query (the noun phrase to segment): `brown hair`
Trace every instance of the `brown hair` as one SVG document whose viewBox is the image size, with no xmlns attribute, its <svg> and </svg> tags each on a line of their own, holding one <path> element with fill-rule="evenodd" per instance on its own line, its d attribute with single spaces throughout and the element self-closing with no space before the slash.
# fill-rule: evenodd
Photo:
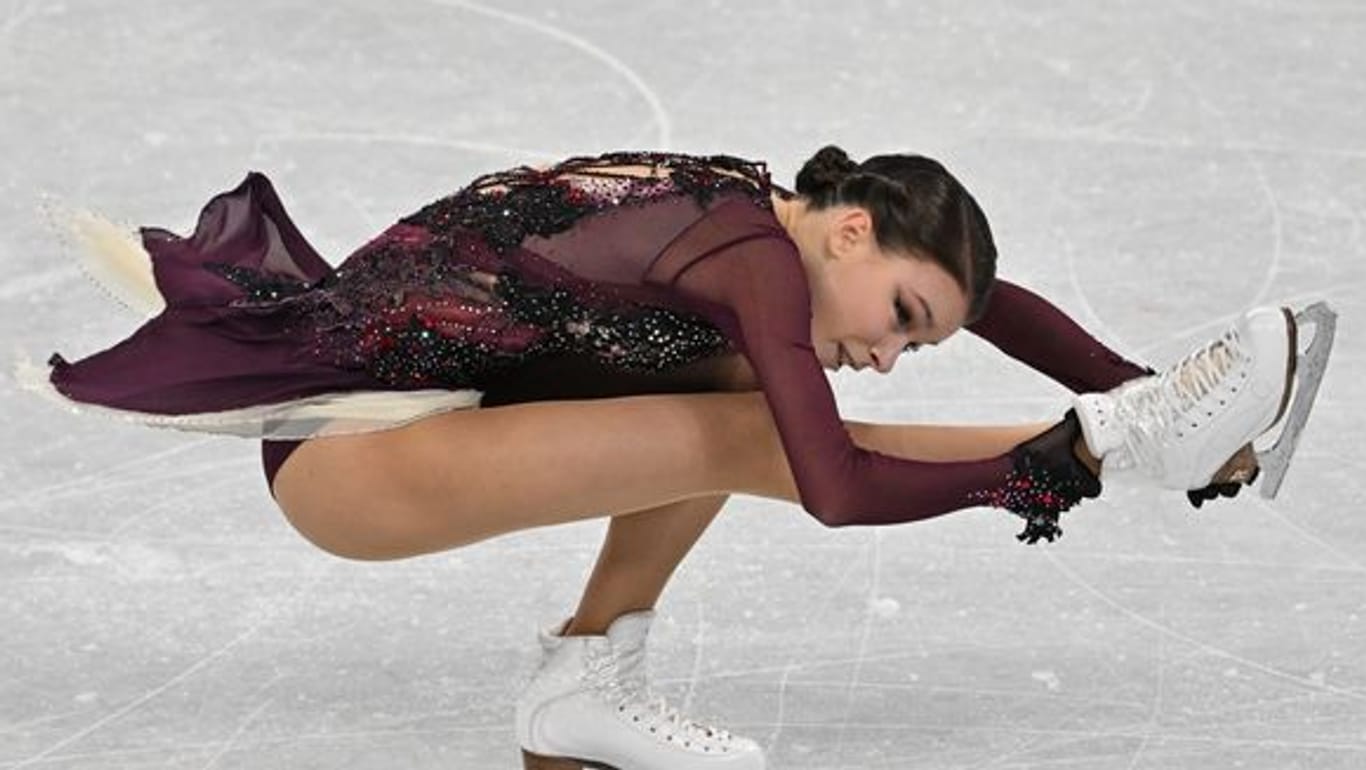
<svg viewBox="0 0 1366 770">
<path fill-rule="evenodd" d="M 887 251 L 921 254 L 947 270 L 970 300 L 966 324 L 976 320 L 985 312 L 995 278 L 997 254 L 987 218 L 967 189 L 936 160 L 917 155 L 875 155 L 857 164 L 838 146 L 826 145 L 807 161 L 796 176 L 795 191 L 807 199 L 811 211 L 842 204 L 862 207 L 870 213 L 878 246 Z"/>
</svg>

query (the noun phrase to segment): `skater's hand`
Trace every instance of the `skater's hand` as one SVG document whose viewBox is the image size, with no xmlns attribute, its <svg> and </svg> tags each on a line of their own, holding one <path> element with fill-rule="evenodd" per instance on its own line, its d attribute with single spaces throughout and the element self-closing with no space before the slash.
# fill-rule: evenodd
<svg viewBox="0 0 1366 770">
<path fill-rule="evenodd" d="M 1244 485 L 1250 486 L 1257 478 L 1260 472 L 1252 445 L 1248 444 L 1241 449 L 1215 474 L 1210 484 L 1202 488 L 1188 491 L 1187 496 L 1193 507 L 1199 509 L 1204 502 L 1220 497 L 1235 497 L 1241 490 Z"/>
<path fill-rule="evenodd" d="M 1051 542 L 1063 533 L 1058 524 L 1059 514 L 1073 507 L 1082 500 L 1099 496 L 1102 488 L 1099 479 L 1078 456 L 1075 448 L 1081 435 L 1080 423 L 1074 410 L 1069 410 L 1063 420 L 1038 436 L 1015 447 L 1009 454 L 1012 460 L 1014 479 L 995 498 L 992 503 L 1026 519 L 1026 526 L 1016 539 L 1031 545 L 1043 538 Z"/>
</svg>

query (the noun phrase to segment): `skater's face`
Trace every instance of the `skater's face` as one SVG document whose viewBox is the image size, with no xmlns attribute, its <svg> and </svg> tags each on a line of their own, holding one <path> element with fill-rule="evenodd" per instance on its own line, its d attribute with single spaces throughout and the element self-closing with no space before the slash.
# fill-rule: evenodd
<svg viewBox="0 0 1366 770">
<path fill-rule="evenodd" d="M 821 212 L 829 217 L 822 244 L 823 258 L 811 262 L 819 266 L 811 280 L 813 312 L 811 340 L 824 367 L 837 370 L 841 365 L 841 345 L 851 360 L 843 363 L 856 369 L 871 366 L 881 373 L 889 373 L 901 353 L 924 344 L 935 345 L 962 327 L 968 310 L 968 299 L 950 274 L 928 258 L 911 254 L 892 254 L 877 246 L 870 214 L 860 207 L 840 206 Z"/>
</svg>

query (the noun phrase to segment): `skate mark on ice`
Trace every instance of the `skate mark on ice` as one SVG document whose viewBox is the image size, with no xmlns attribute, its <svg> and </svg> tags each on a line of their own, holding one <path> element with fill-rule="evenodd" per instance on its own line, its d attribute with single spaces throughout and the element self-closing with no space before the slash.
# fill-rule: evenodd
<svg viewBox="0 0 1366 770">
<path fill-rule="evenodd" d="M 815 666 L 796 663 L 796 656 L 803 653 L 799 647 L 787 655 L 783 665 L 774 667 L 761 667 L 721 673 L 713 673 L 708 679 L 719 679 L 737 676 L 746 676 L 752 673 L 762 673 L 781 672 L 777 701 L 775 722 L 773 730 L 765 741 L 765 751 L 775 751 L 780 736 L 785 726 L 785 701 L 789 680 L 792 672 L 806 670 Z M 824 601 L 821 606 L 810 612 L 804 613 L 803 639 L 813 633 L 814 620 L 824 616 L 826 611 L 833 606 L 856 568 L 861 563 L 858 559 L 848 558 L 839 576 L 826 593 Z"/>
<path fill-rule="evenodd" d="M 1358 571 L 1366 571 L 1366 566 L 1352 556 L 1338 548 L 1323 538 L 1302 527 L 1281 513 L 1273 506 L 1256 496 L 1248 497 L 1263 513 L 1274 519 L 1306 541 L 1338 559 L 1341 562 Z"/>
<path fill-rule="evenodd" d="M 462 9 L 527 28 L 568 45 L 603 63 L 611 70 L 621 76 L 643 97 L 649 108 L 658 130 L 656 145 L 661 150 L 669 148 L 672 141 L 672 126 L 669 116 L 656 92 L 637 72 L 606 50 L 580 37 L 555 26 L 526 17 L 493 9 L 464 0 L 427 0 L 430 4 Z"/>
<path fill-rule="evenodd" d="M 1131 554 L 1101 552 L 1078 552 L 1069 552 L 1069 558 L 1076 560 L 1096 560 L 1104 562 L 1119 562 L 1161 565 L 1211 566 L 1239 568 L 1252 568 L 1260 570 L 1297 570 L 1332 572 L 1341 572 L 1351 574 L 1366 574 L 1366 567 L 1351 565 L 1315 564 L 1303 564 L 1288 562 L 1277 562 L 1254 560 L 1239 560 L 1216 558 L 1171 556 L 1167 555 Z"/>
<path fill-rule="evenodd" d="M 1089 145 L 1101 147 L 1118 147 L 1185 151 L 1204 150 L 1237 154 L 1245 152 L 1256 152 L 1268 155 L 1321 157 L 1326 159 L 1352 161 L 1366 160 L 1366 149 L 1284 145 L 1246 140 L 1225 141 L 1216 145 L 1189 139 L 1175 139 L 1129 134 L 1110 134 L 1065 128 L 1044 131 L 1035 127 L 1020 128 L 995 128 L 996 135 L 1040 144 L 1061 145 L 1074 149 L 1074 145 Z"/>
<path fill-rule="evenodd" d="M 234 748 L 247 728 L 253 723 L 266 708 L 273 704 L 274 698 L 270 697 L 263 700 L 245 717 L 241 720 L 232 735 L 227 739 L 219 750 L 202 766 L 201 770 L 211 770 L 218 760 Z M 268 682 L 256 690 L 252 698 L 260 698 L 262 694 L 277 683 L 284 676 L 277 672 Z"/>
<path fill-rule="evenodd" d="M 161 684 L 145 692 L 117 709 L 67 737 L 59 740 L 40 752 L 9 766 L 13 770 L 30 766 L 51 756 L 61 749 L 83 739 L 110 724 L 135 711 L 179 684 L 188 680 L 219 659 L 231 653 L 234 649 L 254 636 L 262 629 L 293 610 L 305 596 L 315 588 L 327 568 L 315 570 L 288 600 L 266 606 L 261 619 L 235 637 L 185 668 Z"/>
<path fill-rule="evenodd" d="M 146 505 L 138 507 L 135 513 L 120 517 L 118 525 L 108 532 L 107 536 L 110 540 L 124 539 L 124 533 L 133 526 L 153 515 L 171 508 L 180 508 L 185 510 L 210 509 L 214 501 L 213 495 L 225 487 L 238 487 L 242 481 L 235 473 L 217 476 L 214 480 L 187 490 L 183 495 L 165 495 Z M 204 503 L 203 508 L 199 508 L 200 502 Z"/>
<path fill-rule="evenodd" d="M 1072 241 L 1066 233 L 1060 231 L 1056 233 L 1064 256 L 1068 282 L 1089 321 L 1093 335 L 1118 351 L 1123 351 L 1130 347 L 1119 334 L 1105 322 L 1095 308 L 1080 280 L 1076 265 L 1076 250 Z"/>
<path fill-rule="evenodd" d="M 855 696 L 855 690 L 860 686 L 861 672 L 865 661 L 874 618 L 873 604 L 879 598 L 882 568 L 881 551 L 883 529 L 873 528 L 871 532 L 871 561 L 869 587 L 863 606 L 863 621 L 853 669 L 846 688 L 844 710 L 839 725 L 838 740 L 830 756 L 839 757 L 842 752 Z"/>
<path fill-rule="evenodd" d="M 425 134 L 400 132 L 332 131 L 291 131 L 286 133 L 264 134 L 257 138 L 253 151 L 253 157 L 259 156 L 261 145 L 272 143 L 331 141 L 355 143 L 385 143 L 448 148 L 487 154 L 504 155 L 517 159 L 548 161 L 563 160 L 564 153 L 527 148 L 521 148 L 493 143 L 449 138 Z"/>
<path fill-rule="evenodd" d="M 1030 731 L 1019 735 L 1020 745 L 970 765 L 961 766 L 961 770 L 987 770 L 1004 766 L 1016 759 L 1041 751 L 1050 751 L 1094 740 L 1093 736 L 1079 736 L 1067 735 L 1062 737 Z M 1050 718 L 1050 722 L 1057 724 L 1064 724 L 1076 717 L 1090 711 L 1096 702 L 1109 703 L 1105 701 L 1086 702 L 1086 699 L 1073 699 L 1078 701 L 1057 718 Z M 1052 692 L 1038 696 L 1048 698 L 1051 703 L 1059 696 Z M 1124 703 L 1136 707 L 1140 705 L 1136 703 Z"/>
<path fill-rule="evenodd" d="M 1336 296 L 1345 296 L 1350 302 L 1342 303 L 1334 303 L 1335 307 L 1342 304 L 1348 309 L 1356 306 L 1349 300 L 1356 300 L 1366 288 L 1366 281 L 1355 281 L 1335 284 L 1327 287 L 1307 290 L 1277 297 L 1274 301 L 1278 305 L 1301 309 L 1300 305 L 1306 305 L 1315 301 L 1331 299 Z M 1239 316 L 1239 313 L 1225 314 L 1203 322 L 1177 330 L 1164 339 L 1155 340 L 1141 345 L 1134 349 L 1134 356 L 1144 356 L 1153 350 L 1174 340 L 1203 337 L 1212 331 L 1220 331 L 1232 325 Z M 1350 354 L 1345 350 L 1338 352 L 1335 348 L 1333 361 Z M 1324 402 L 1322 392 L 1315 408 Z"/>
<path fill-rule="evenodd" d="M 699 680 L 702 663 L 705 656 L 705 633 L 706 629 L 705 602 L 700 600 L 696 602 L 697 618 L 697 630 L 692 640 L 694 654 L 680 709 L 684 715 L 690 714 L 697 684 Z"/>
<path fill-rule="evenodd" d="M 1167 656 L 1166 636 L 1158 634 L 1157 643 L 1157 653 L 1155 663 L 1157 676 L 1155 690 L 1150 706 L 1148 718 L 1144 724 L 1141 739 L 1127 766 L 1128 770 L 1135 770 L 1148 747 L 1155 732 L 1160 731 L 1158 720 L 1165 691 L 1165 678 L 1168 665 Z M 1166 626 L 1166 604 L 1163 600 L 1159 605 L 1162 625 Z"/>
<path fill-rule="evenodd" d="M 1253 173 L 1268 204 L 1271 220 L 1272 250 L 1262 283 L 1249 302 L 1243 303 L 1244 307 L 1255 306 L 1264 301 L 1274 284 L 1275 277 L 1279 271 L 1284 249 L 1284 231 L 1282 211 L 1279 200 L 1269 182 L 1264 166 L 1251 150 L 1243 148 L 1237 150 Z M 1176 59 L 1165 50 L 1159 48 L 1156 53 L 1166 61 L 1179 80 L 1196 100 L 1206 113 L 1214 117 L 1220 125 L 1225 147 L 1231 145 L 1231 137 L 1235 135 L 1226 111 L 1213 102 L 1202 88 L 1189 73 L 1184 62 Z"/>
<path fill-rule="evenodd" d="M 1233 652 L 1182 633 L 1174 628 L 1155 621 L 1125 606 L 1079 575 L 1052 553 L 1045 553 L 1046 558 L 1066 578 L 1108 606 L 1137 622 L 1171 638 L 1181 641 L 1202 651 L 1236 662 L 1270 677 L 1294 684 L 1315 691 L 1330 693 L 1366 703 L 1366 692 L 1338 687 L 1308 678 L 1294 675 L 1239 655 Z"/>
<path fill-rule="evenodd" d="M 109 475 L 102 475 L 93 479 L 78 475 L 75 480 L 86 485 L 81 488 L 74 488 L 72 483 L 65 482 L 49 487 L 43 487 L 5 501 L 0 501 L 0 512 L 72 498 L 85 498 L 94 497 L 101 493 L 132 487 L 137 488 L 145 487 L 149 482 L 162 482 L 175 479 L 192 478 L 205 474 L 216 474 L 232 468 L 259 465 L 259 458 L 230 458 L 225 460 L 209 462 L 169 469 L 149 469 L 149 473 L 133 478 L 117 479 Z"/>
</svg>

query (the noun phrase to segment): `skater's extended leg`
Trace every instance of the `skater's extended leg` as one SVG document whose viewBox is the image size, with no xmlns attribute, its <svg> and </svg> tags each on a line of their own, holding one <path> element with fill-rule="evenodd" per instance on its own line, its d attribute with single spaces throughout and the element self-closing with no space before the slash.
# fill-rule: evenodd
<svg viewBox="0 0 1366 770">
<path fill-rule="evenodd" d="M 443 550 L 515 530 L 606 515 L 643 511 L 686 499 L 737 492 L 798 502 L 799 496 L 763 393 L 751 391 L 735 393 L 664 394 L 581 401 L 538 402 L 442 414 L 392 431 L 317 439 L 303 443 L 281 468 L 273 489 L 290 522 L 308 539 L 330 552 L 357 559 L 392 559 Z M 1045 424 L 1012 427 L 874 426 L 847 422 L 855 443 L 902 457 L 928 460 L 992 456 L 1041 431 Z"/>
</svg>

